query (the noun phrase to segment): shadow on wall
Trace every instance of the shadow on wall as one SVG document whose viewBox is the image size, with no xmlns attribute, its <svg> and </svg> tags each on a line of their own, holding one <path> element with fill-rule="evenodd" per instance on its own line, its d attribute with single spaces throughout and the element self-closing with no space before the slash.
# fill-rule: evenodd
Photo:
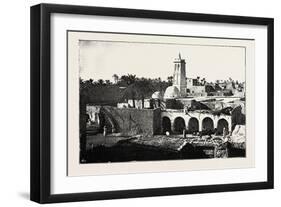
<svg viewBox="0 0 281 207">
<path fill-rule="evenodd" d="M 166 108 L 169 109 L 183 109 L 184 107 L 183 103 L 178 100 L 174 99 L 166 99 Z"/>
<path fill-rule="evenodd" d="M 240 105 L 238 106 L 232 110 L 232 114 L 231 112 L 232 118 L 231 116 L 232 124 L 231 128 L 232 132 L 234 130 L 236 125 L 245 125 L 245 123 L 246 119 L 245 114 L 242 113 L 242 106 Z"/>
<path fill-rule="evenodd" d="M 151 136 L 155 134 L 160 133 L 161 128 L 161 124 L 160 115 L 161 111 L 160 108 L 154 109 L 147 109 L 125 108 L 119 108 L 108 106 L 103 106 L 101 109 L 101 123 L 100 127 L 103 128 L 104 124 L 110 130 L 115 127 L 115 132 L 119 132 L 124 136 L 131 136 L 139 134 L 144 134 L 148 136 Z"/>
</svg>

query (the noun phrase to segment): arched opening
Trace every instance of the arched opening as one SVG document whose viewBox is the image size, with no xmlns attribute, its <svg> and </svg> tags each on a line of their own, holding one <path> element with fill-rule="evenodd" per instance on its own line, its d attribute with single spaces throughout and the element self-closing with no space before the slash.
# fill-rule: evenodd
<svg viewBox="0 0 281 207">
<path fill-rule="evenodd" d="M 185 126 L 185 122 L 183 118 L 181 117 L 177 117 L 174 122 L 174 131 L 175 133 L 182 134 L 184 129 L 186 128 Z"/>
<path fill-rule="evenodd" d="M 202 131 L 208 134 L 209 134 L 213 133 L 214 129 L 214 123 L 212 119 L 208 117 L 207 117 L 203 119 L 202 124 Z"/>
<path fill-rule="evenodd" d="M 169 118 L 167 117 L 163 117 L 162 120 L 162 127 L 163 133 L 164 133 L 168 132 L 166 131 L 171 132 L 171 122 Z"/>
<path fill-rule="evenodd" d="M 187 133 L 191 134 L 195 133 L 199 131 L 199 123 L 197 119 L 193 117 L 191 118 L 190 119 L 188 123 L 188 129 Z"/>
<path fill-rule="evenodd" d="M 223 135 L 223 131 L 225 127 L 226 133 L 227 135 L 229 132 L 229 128 L 228 123 L 225 119 L 221 119 L 218 121 L 217 130 L 216 134 L 219 135 Z"/>
</svg>

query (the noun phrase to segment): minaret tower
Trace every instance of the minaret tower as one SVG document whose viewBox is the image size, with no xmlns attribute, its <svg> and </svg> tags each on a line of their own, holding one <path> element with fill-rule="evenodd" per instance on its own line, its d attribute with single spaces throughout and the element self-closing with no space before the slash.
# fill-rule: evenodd
<svg viewBox="0 0 281 207">
<path fill-rule="evenodd" d="M 180 52 L 178 58 L 175 58 L 174 63 L 174 67 L 173 82 L 173 86 L 176 86 L 179 90 L 182 97 L 184 97 L 186 94 L 186 64 L 185 59 L 183 59 L 182 60 L 181 55 Z"/>
</svg>

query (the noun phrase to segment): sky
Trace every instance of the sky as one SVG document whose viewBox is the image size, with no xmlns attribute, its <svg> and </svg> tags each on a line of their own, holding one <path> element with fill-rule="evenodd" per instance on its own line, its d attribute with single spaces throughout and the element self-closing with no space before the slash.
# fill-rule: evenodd
<svg viewBox="0 0 281 207">
<path fill-rule="evenodd" d="M 113 81 L 112 75 L 116 73 L 119 77 L 126 74 L 134 74 L 138 77 L 155 78 L 159 77 L 163 80 L 167 80 L 167 76 L 173 76 L 174 64 L 173 62 L 180 52 L 182 58 L 186 60 L 186 76 L 189 78 L 195 78 L 199 76 L 210 82 L 217 80 L 226 80 L 230 77 L 241 82 L 245 81 L 245 51 L 244 47 L 214 46 L 183 44 L 152 43 L 134 42 L 121 42 L 93 40 L 79 40 L 79 53 L 80 77 L 85 80 L 90 79 L 96 80 L 101 79 Z"/>
</svg>

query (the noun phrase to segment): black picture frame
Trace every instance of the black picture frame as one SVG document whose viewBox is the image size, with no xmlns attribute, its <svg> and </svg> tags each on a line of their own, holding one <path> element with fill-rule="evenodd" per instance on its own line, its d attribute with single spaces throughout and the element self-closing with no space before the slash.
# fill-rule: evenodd
<svg viewBox="0 0 281 207">
<path fill-rule="evenodd" d="M 188 13 L 161 11 L 143 10 L 112 8 L 81 6 L 46 4 L 40 4 L 31 7 L 31 34 L 30 39 L 31 55 L 30 59 L 31 63 L 31 150 L 30 155 L 31 159 L 30 190 L 30 199 L 35 202 L 44 203 L 79 201 L 110 199 L 128 198 L 152 196 L 159 196 L 187 194 L 248 190 L 263 189 L 272 189 L 274 186 L 274 148 L 273 144 L 274 128 L 274 58 L 274 20 L 269 18 L 221 15 Z M 50 17 L 52 13 L 60 13 L 123 17 L 175 20 L 200 22 L 241 24 L 256 25 L 263 25 L 267 27 L 267 72 L 268 76 L 267 93 L 267 123 L 268 127 L 267 136 L 267 181 L 263 182 L 255 182 L 232 184 L 206 185 L 200 186 L 173 187 L 148 189 L 127 190 L 99 192 L 91 192 L 68 194 L 51 194 L 50 173 L 51 166 L 50 153 L 51 146 L 50 139 L 51 112 L 50 107 L 51 100 L 50 91 L 51 84 L 50 63 L 51 53 L 50 36 L 51 28 Z"/>
</svg>

